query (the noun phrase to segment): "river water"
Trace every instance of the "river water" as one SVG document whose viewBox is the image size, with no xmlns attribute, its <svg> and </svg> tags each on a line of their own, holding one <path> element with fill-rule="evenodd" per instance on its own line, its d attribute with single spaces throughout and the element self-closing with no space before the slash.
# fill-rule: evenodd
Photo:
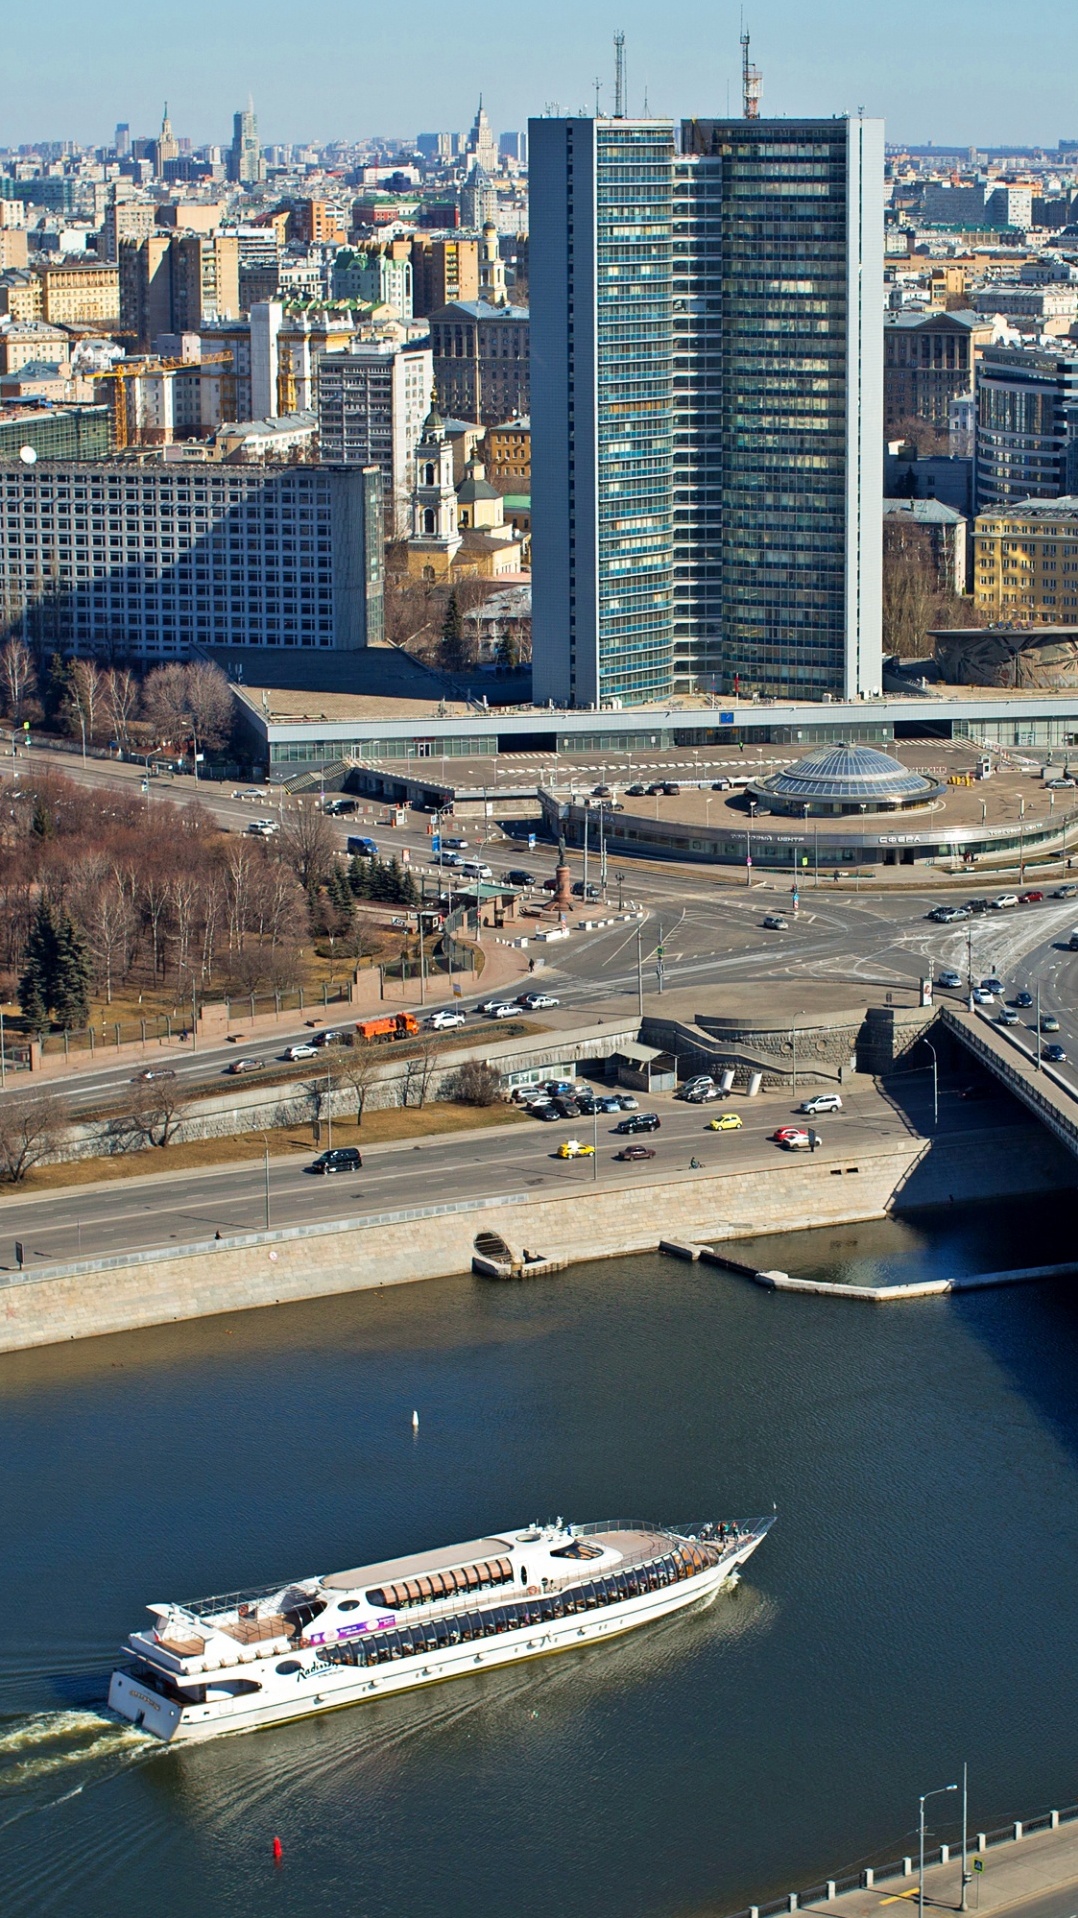
<svg viewBox="0 0 1078 1918">
<path fill-rule="evenodd" d="M 653 1257 L 594 1264 L 519 1286 L 454 1279 L 0 1358 L 0 1913 L 163 1918 L 407 1918 L 508 1909 L 523 1918 L 704 1918 L 909 1846 L 918 1792 L 949 1782 L 970 1759 L 972 1820 L 980 1826 L 1074 1799 L 1075 1640 L 1078 1629 L 1078 1298 L 1064 1281 L 881 1308 L 770 1294 L 724 1272 Z M 197 1596 L 487 1533 L 536 1517 L 758 1515 L 776 1502 L 779 1520 L 734 1595 L 621 1642 L 207 1747 L 170 1751 L 111 1725 L 101 1712 L 110 1657 L 149 1599 Z M 1069 1241 L 1064 1206 L 1041 1204 L 767 1240 L 767 1264 L 869 1280 L 1058 1259 Z"/>
</svg>

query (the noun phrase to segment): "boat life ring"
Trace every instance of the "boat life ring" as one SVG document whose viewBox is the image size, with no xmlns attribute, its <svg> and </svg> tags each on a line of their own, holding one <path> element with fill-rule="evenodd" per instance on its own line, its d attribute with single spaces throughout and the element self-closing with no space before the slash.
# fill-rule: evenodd
<svg viewBox="0 0 1078 1918">
<path fill-rule="evenodd" d="M 531 1596 L 535 1596 L 539 1595 L 539 1587 L 535 1585 L 531 1585 L 526 1588 L 526 1595 Z"/>
</svg>

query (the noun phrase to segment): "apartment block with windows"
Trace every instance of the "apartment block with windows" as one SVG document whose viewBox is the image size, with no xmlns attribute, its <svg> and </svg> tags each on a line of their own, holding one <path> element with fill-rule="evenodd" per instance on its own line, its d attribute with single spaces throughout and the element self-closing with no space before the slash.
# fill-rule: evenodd
<svg viewBox="0 0 1078 1918">
<path fill-rule="evenodd" d="M 7 629 L 46 636 L 58 648 L 84 652 L 105 650 L 149 660 L 183 656 L 196 646 L 356 649 L 378 642 L 383 634 L 383 553 L 380 473 L 372 467 L 187 466 L 102 460 L 0 467 L 0 543 L 3 623 Z"/>
<path fill-rule="evenodd" d="M 1030 500 L 980 513 L 974 527 L 974 596 L 977 608 L 997 620 L 1013 623 L 1078 625 L 1078 496 L 1064 496 L 1056 499 Z"/>
<path fill-rule="evenodd" d="M 404 537 L 410 524 L 413 457 L 431 404 L 434 359 L 427 345 L 406 346 L 386 341 L 357 341 L 345 352 L 328 352 L 319 360 L 317 381 L 320 453 L 323 460 L 379 468 L 391 537 Z"/>
</svg>

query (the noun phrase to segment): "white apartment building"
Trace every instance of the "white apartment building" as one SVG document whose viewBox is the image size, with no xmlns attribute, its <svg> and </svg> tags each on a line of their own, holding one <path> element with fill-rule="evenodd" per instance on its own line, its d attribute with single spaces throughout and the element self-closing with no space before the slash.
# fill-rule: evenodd
<svg viewBox="0 0 1078 1918">
<path fill-rule="evenodd" d="M 405 345 L 380 340 L 354 342 L 346 352 L 326 353 L 318 364 L 318 406 L 320 449 L 323 461 L 378 467 L 382 475 L 383 493 L 392 536 L 403 537 L 409 532 L 413 458 L 431 404 L 434 380 L 433 355 L 428 345 Z"/>
<path fill-rule="evenodd" d="M 184 655 L 194 646 L 358 649 L 381 639 L 383 628 L 382 486 L 376 469 L 352 467 L 49 461 L 31 467 L 14 461 L 0 465 L 0 607 L 5 625 L 31 638 L 43 633 L 58 650 L 105 651 L 150 660 Z"/>
</svg>

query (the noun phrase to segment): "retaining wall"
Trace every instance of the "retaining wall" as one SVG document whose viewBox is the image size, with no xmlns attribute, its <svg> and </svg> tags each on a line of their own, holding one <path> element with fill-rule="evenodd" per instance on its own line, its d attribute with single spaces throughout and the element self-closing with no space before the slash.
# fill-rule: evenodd
<svg viewBox="0 0 1078 1918">
<path fill-rule="evenodd" d="M 487 1200 L 422 1207 L 76 1264 L 22 1274 L 0 1287 L 0 1350 L 10 1350 L 231 1311 L 467 1272 L 472 1267 L 477 1231 L 493 1232 L 545 1259 L 568 1263 L 653 1250 L 666 1236 L 707 1244 L 767 1231 L 795 1230 L 884 1216 L 899 1195 L 914 1189 L 962 1199 L 1057 1186 L 1057 1162 L 1028 1155 L 1037 1142 L 1028 1124 L 994 1143 L 995 1149 L 959 1160 L 952 1139 L 942 1146 L 936 1171 L 931 1170 L 932 1147 L 919 1137 L 838 1160 L 789 1156 L 727 1172 L 643 1178 L 634 1187 L 593 1185 L 586 1179 L 554 1197 L 515 1192 Z"/>
</svg>

